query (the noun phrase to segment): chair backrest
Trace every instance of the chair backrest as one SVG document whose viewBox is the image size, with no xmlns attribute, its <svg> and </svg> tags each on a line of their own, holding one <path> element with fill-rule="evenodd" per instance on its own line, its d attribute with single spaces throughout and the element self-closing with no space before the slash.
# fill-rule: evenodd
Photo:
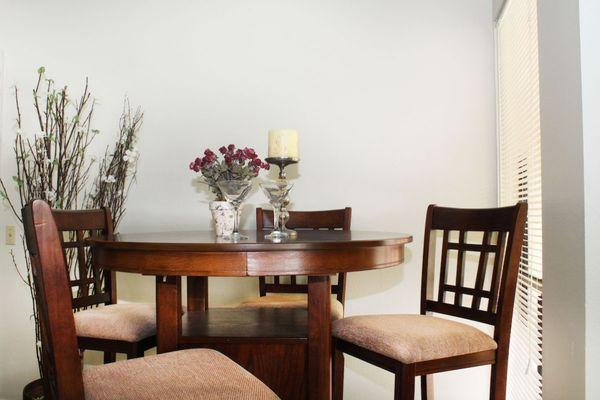
<svg viewBox="0 0 600 400">
<path fill-rule="evenodd" d="M 73 400 L 84 400 L 84 395 L 81 361 L 79 356 L 69 283 L 66 271 L 67 266 L 58 230 L 49 205 L 40 199 L 26 204 L 22 211 L 24 228 L 32 267 L 42 342 L 42 359 L 45 397 L 50 399 Z"/>
<path fill-rule="evenodd" d="M 113 240 L 113 224 L 110 212 L 107 208 L 93 210 L 52 210 L 55 222 L 60 233 L 60 238 L 67 265 L 68 275 L 73 301 L 73 309 L 77 310 L 101 304 L 109 304 L 116 303 L 116 281 L 114 272 L 104 270 L 97 265 L 93 263 L 89 246 L 85 240 L 91 237 L 101 237 L 108 240 Z"/>
<path fill-rule="evenodd" d="M 434 312 L 486 323 L 495 327 L 495 338 L 500 345 L 508 343 L 512 318 L 514 300 L 527 214 L 527 203 L 519 203 L 515 206 L 491 209 L 465 209 L 447 208 L 430 205 L 427 212 L 424 242 L 421 301 L 421 313 Z M 436 253 L 435 249 L 436 235 L 440 230 L 442 234 L 439 270 L 436 266 Z M 467 271 L 465 264 L 468 257 L 472 264 L 472 271 Z M 454 258 L 451 252 L 456 252 L 456 266 L 452 266 L 449 261 Z M 469 241 L 468 233 L 477 236 L 477 242 Z M 467 284 L 467 278 L 471 278 L 472 284 Z M 451 238 L 452 234 L 458 237 L 456 241 Z M 473 253 L 474 259 L 468 256 Z"/>
<path fill-rule="evenodd" d="M 347 207 L 343 209 L 320 211 L 290 211 L 289 219 L 286 224 L 288 228 L 296 230 L 350 230 L 351 226 L 351 208 Z M 264 296 L 268 293 L 307 293 L 308 289 L 307 284 L 297 283 L 297 276 L 291 276 L 288 284 L 284 283 L 280 276 L 273 276 L 271 282 L 267 282 L 266 277 L 259 277 L 259 288 L 260 296 Z M 256 208 L 256 227 L 258 231 L 272 229 L 274 220 L 273 211 Z M 332 294 L 336 295 L 337 300 L 343 304 L 345 300 L 345 295 L 346 273 L 340 273 L 336 283 L 332 284 Z"/>
</svg>

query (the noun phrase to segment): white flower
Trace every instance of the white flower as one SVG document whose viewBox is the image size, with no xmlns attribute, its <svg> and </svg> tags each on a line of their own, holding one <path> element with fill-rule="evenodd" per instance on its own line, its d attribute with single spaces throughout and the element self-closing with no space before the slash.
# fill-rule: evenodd
<svg viewBox="0 0 600 400">
<path fill-rule="evenodd" d="M 54 201 L 56 198 L 56 193 L 55 191 L 47 190 L 45 192 L 46 199 L 49 201 Z"/>
<path fill-rule="evenodd" d="M 131 163 L 133 163 L 137 160 L 138 156 L 138 152 L 134 149 L 130 149 L 132 150 L 127 150 L 126 149 L 125 154 L 123 157 L 123 161 Z"/>
<path fill-rule="evenodd" d="M 116 180 L 114 176 L 112 175 L 106 175 L 108 176 L 103 176 L 101 179 L 102 182 L 105 182 L 109 184 L 116 182 Z"/>
</svg>

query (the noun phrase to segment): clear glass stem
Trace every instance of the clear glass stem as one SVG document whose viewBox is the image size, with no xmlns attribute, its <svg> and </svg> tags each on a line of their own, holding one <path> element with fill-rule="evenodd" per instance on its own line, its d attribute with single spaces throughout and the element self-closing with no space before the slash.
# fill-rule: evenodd
<svg viewBox="0 0 600 400">
<path fill-rule="evenodd" d="M 275 205 L 273 208 L 274 217 L 273 222 L 274 227 L 273 231 L 277 231 L 276 232 L 280 231 L 280 223 L 279 225 L 280 219 L 280 205 Z"/>
<path fill-rule="evenodd" d="M 239 206 L 233 206 L 234 210 L 234 222 L 233 235 L 238 234 L 238 223 L 239 216 L 238 214 Z"/>
</svg>

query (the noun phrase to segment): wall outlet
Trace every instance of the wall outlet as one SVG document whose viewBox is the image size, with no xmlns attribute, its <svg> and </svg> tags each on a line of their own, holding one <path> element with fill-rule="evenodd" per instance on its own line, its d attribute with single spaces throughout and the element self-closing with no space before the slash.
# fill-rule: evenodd
<svg viewBox="0 0 600 400">
<path fill-rule="evenodd" d="M 15 245 L 16 243 L 16 231 L 15 226 L 9 225 L 7 226 L 6 227 L 5 240 L 5 244 L 8 245 Z"/>
</svg>

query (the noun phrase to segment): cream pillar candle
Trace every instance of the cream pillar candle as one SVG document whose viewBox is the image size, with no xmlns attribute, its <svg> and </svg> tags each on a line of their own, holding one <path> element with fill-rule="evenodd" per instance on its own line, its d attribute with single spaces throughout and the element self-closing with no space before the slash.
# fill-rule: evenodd
<svg viewBox="0 0 600 400">
<path fill-rule="evenodd" d="M 298 159 L 298 134 L 296 130 L 273 130 L 269 131 L 268 157 L 279 158 L 287 158 Z"/>
</svg>

